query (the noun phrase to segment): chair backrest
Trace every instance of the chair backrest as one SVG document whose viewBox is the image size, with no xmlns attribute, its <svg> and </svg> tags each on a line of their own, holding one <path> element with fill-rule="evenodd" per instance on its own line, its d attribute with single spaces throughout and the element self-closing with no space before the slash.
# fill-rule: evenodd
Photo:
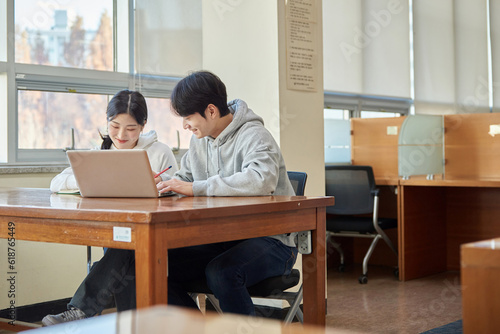
<svg viewBox="0 0 500 334">
<path fill-rule="evenodd" d="M 372 191 L 376 188 L 373 171 L 371 166 L 346 165 L 334 165 L 330 166 L 325 166 L 325 172 L 326 196 L 335 196 L 335 205 L 326 208 L 326 213 L 341 215 L 368 214 L 373 212 L 373 203 L 374 199 Z"/>
<path fill-rule="evenodd" d="M 305 186 L 307 178 L 307 174 L 304 172 L 300 172 L 288 171 L 287 173 L 290 181 L 295 192 L 296 196 L 303 196 L 304 194 Z"/>
</svg>

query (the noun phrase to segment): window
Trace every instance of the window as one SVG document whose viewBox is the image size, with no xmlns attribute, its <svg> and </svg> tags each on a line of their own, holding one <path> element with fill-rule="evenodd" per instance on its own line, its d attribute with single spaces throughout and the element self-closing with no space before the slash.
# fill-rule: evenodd
<svg viewBox="0 0 500 334">
<path fill-rule="evenodd" d="M 345 109 L 324 109 L 324 118 L 327 119 L 333 119 L 348 120 L 349 118 L 350 111 Z"/>
<path fill-rule="evenodd" d="M 411 98 L 410 83 L 410 60 L 409 3 L 405 1 L 381 0 L 358 1 L 340 0 L 323 0 L 323 47 L 324 69 L 324 90 L 332 92 L 340 92 L 365 96 L 385 96 L 403 98 Z"/>
<path fill-rule="evenodd" d="M 362 118 L 379 118 L 396 117 L 400 117 L 401 115 L 401 113 L 388 112 L 380 111 L 361 111 L 360 116 Z"/>
<path fill-rule="evenodd" d="M 344 114 L 348 110 L 348 118 L 353 117 L 373 117 L 376 112 L 378 117 L 391 117 L 408 114 L 411 106 L 412 100 L 408 98 L 401 98 L 378 96 L 373 96 L 357 94 L 353 94 L 333 92 L 325 92 L 324 103 L 327 110 L 344 110 Z M 327 118 L 327 114 L 325 114 L 325 118 Z"/>
<path fill-rule="evenodd" d="M 143 74 L 158 75 L 165 75 L 183 77 L 190 71 L 202 68 L 202 21 L 201 0 L 140 0 L 135 2 L 135 17 L 137 52 L 137 59 L 135 63 L 136 71 Z"/>
<path fill-rule="evenodd" d="M 497 18 L 500 8 L 500 0 L 439 1 L 427 0 L 395 1 L 391 0 L 350 1 L 346 0 L 323 0 L 324 82 L 325 90 L 343 98 L 342 94 L 364 97 L 378 97 L 381 103 L 386 96 L 410 101 L 410 113 L 439 115 L 462 113 L 500 112 L 500 92 L 497 88 L 500 76 L 499 56 L 500 48 L 500 24 Z M 354 104 L 350 110 L 386 110 L 382 104 L 375 108 Z M 327 106 L 334 108 L 346 108 L 344 104 Z"/>
<path fill-rule="evenodd" d="M 145 131 L 156 130 L 161 141 L 173 148 L 188 148 L 191 133 L 182 129 L 182 119 L 170 113 L 168 97 L 176 82 L 190 70 L 201 68 L 201 0 L 176 1 L 128 0 L 92 0 L 52 1 L 24 0 L 10 1 L 0 0 L 0 86 L 1 90 L 0 113 L 0 163 L 19 164 L 66 163 L 66 148 L 86 149 L 100 146 L 99 132 L 106 132 L 106 122 L 105 113 L 108 101 L 118 90 L 127 89 L 140 91 L 147 98 L 149 117 Z M 161 6 L 161 13 L 168 13 L 168 23 L 158 13 L 157 6 Z M 136 42 L 141 36 L 141 43 Z"/>
<path fill-rule="evenodd" d="M 70 67 L 113 71 L 113 0 L 59 1 L 19 0 L 15 2 L 15 61 L 19 63 Z"/>
<path fill-rule="evenodd" d="M 148 109 L 148 121 L 144 131 L 154 130 L 158 133 L 159 141 L 166 143 L 173 149 L 176 148 L 187 148 L 189 144 L 192 135 L 191 131 L 184 130 L 182 126 L 182 118 L 173 114 L 170 109 L 170 100 L 165 98 L 146 98 Z"/>
<path fill-rule="evenodd" d="M 7 14 L 6 7 L 7 9 L 6 0 L 0 0 L 0 62 L 5 62 L 7 59 L 7 52 L 6 54 L 7 48 Z"/>
<path fill-rule="evenodd" d="M 56 149 L 65 148 L 82 149 L 100 146 L 98 131 L 105 132 L 106 127 L 105 108 L 109 99 L 108 95 L 49 92 L 26 90 L 18 90 L 18 149 Z M 54 112 L 55 108 L 62 112 Z"/>
</svg>

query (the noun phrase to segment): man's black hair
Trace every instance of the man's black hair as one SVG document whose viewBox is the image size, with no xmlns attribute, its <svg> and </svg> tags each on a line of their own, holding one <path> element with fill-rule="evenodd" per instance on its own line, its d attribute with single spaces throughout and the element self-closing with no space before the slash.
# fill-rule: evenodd
<svg viewBox="0 0 500 334">
<path fill-rule="evenodd" d="M 172 108 L 176 114 L 182 117 L 186 117 L 193 114 L 198 113 L 205 118 L 205 111 L 209 104 L 213 104 L 219 109 L 221 118 L 230 113 L 227 103 L 227 95 L 225 86 L 218 76 L 208 71 L 198 71 L 192 73 L 177 83 L 172 92 L 171 97 Z"/>
</svg>

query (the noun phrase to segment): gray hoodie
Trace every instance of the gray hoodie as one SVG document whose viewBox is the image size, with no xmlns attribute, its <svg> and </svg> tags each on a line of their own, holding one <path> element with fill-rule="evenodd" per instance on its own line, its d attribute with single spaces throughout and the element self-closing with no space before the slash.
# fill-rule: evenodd
<svg viewBox="0 0 500 334">
<path fill-rule="evenodd" d="M 257 115 L 241 100 L 234 100 L 228 103 L 230 111 L 233 115 L 233 120 L 221 133 L 216 139 L 209 137 L 199 139 L 192 135 L 189 151 L 184 155 L 181 161 L 181 169 L 173 176 L 185 181 L 193 182 L 193 188 L 194 196 L 245 196 L 294 195 L 294 191 L 288 178 L 284 160 L 279 147 L 270 133 L 264 126 L 262 118 Z M 295 233 L 283 235 L 273 236 L 289 246 L 295 246 Z"/>
</svg>

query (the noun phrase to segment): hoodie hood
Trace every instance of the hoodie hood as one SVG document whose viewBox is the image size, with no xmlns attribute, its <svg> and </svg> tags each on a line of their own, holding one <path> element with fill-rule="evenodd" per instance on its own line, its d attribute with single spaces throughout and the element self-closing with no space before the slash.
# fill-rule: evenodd
<svg viewBox="0 0 500 334">
<path fill-rule="evenodd" d="M 207 141 L 212 141 L 216 146 L 222 145 L 226 142 L 244 125 L 251 125 L 264 126 L 264 122 L 262 118 L 249 109 L 247 103 L 239 99 L 235 99 L 228 103 L 229 110 L 233 116 L 233 120 L 231 122 L 219 135 L 216 139 L 210 137 L 206 137 Z"/>
<path fill-rule="evenodd" d="M 147 149 L 154 143 L 158 141 L 158 137 L 156 131 L 152 130 L 146 133 L 142 133 L 140 136 L 136 146 L 135 149 Z"/>
<path fill-rule="evenodd" d="M 220 175 L 221 171 L 221 149 L 224 150 L 224 144 L 232 141 L 233 137 L 235 137 L 240 129 L 244 126 L 252 127 L 253 126 L 263 127 L 264 123 L 262 118 L 249 109 L 247 103 L 240 99 L 236 99 L 229 102 L 228 105 L 229 110 L 233 117 L 231 122 L 215 139 L 211 137 L 205 137 L 206 143 L 206 167 L 205 172 L 208 179 L 211 175 L 209 170 L 210 160 L 209 155 L 215 156 L 216 166 L 215 174 Z M 209 154 L 212 150 L 213 154 Z"/>
</svg>

